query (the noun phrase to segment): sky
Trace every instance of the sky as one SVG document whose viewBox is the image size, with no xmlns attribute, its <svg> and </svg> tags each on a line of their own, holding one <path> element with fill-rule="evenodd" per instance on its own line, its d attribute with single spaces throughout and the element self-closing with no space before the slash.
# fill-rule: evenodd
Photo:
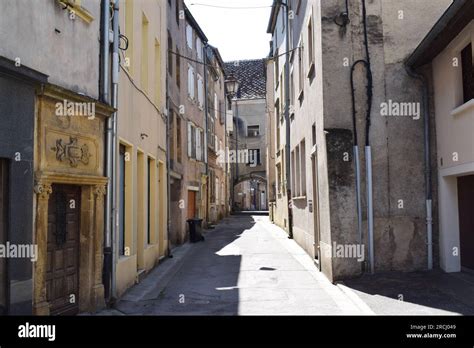
<svg viewBox="0 0 474 348">
<path fill-rule="evenodd" d="M 218 48 L 224 61 L 264 58 L 269 55 L 269 43 L 271 36 L 266 33 L 273 0 L 186 0 L 184 1 L 206 35 L 210 44 Z M 240 9 L 224 8 L 221 7 L 236 7 Z"/>
</svg>

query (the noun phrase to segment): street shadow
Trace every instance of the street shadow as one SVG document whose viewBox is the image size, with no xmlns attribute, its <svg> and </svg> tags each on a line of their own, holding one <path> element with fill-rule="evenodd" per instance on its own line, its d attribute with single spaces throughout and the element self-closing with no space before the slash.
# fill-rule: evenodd
<svg viewBox="0 0 474 348">
<path fill-rule="evenodd" d="M 188 257 L 180 269 L 162 292 L 159 299 L 152 307 L 147 314 L 158 315 L 238 315 L 239 301 L 239 294 L 238 283 L 241 266 L 241 258 L 239 248 L 235 243 L 245 231 L 250 229 L 257 223 L 251 215 L 237 218 L 226 218 L 219 223 L 215 229 L 205 234 L 205 242 L 196 244 L 192 257 Z"/>
<path fill-rule="evenodd" d="M 375 302 L 379 309 L 376 314 L 428 314 L 431 308 L 464 315 L 474 315 L 474 275 L 467 273 L 445 273 L 440 270 L 405 273 L 399 272 L 392 272 L 373 275 L 364 275 L 359 278 L 344 281 L 344 285 L 352 289 L 374 296 L 379 296 Z M 424 308 L 413 306 L 405 306 L 408 304 L 413 304 L 429 308 Z M 399 309 L 404 312 L 395 313 Z"/>
</svg>

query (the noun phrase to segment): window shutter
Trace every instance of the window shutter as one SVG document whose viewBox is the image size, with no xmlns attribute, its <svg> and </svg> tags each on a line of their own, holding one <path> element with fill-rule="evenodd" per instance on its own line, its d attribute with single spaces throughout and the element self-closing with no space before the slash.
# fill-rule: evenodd
<svg viewBox="0 0 474 348">
<path fill-rule="evenodd" d="M 196 158 L 199 162 L 200 161 L 202 160 L 202 156 L 201 139 L 201 131 L 200 129 L 196 129 Z"/>
<path fill-rule="evenodd" d="M 188 134 L 187 138 L 188 144 L 188 157 L 191 158 L 192 156 L 192 125 L 189 121 L 188 124 Z"/>
</svg>

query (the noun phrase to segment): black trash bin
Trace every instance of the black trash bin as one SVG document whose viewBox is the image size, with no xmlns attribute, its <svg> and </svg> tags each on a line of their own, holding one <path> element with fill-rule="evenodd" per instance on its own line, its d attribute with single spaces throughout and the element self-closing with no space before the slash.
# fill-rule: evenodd
<svg viewBox="0 0 474 348">
<path fill-rule="evenodd" d="M 203 237 L 201 232 L 202 230 L 202 223 L 203 219 L 194 218 L 192 219 L 188 219 L 187 221 L 189 225 L 190 238 L 190 242 L 192 243 L 196 243 L 202 241 L 204 241 L 204 237 Z"/>
</svg>

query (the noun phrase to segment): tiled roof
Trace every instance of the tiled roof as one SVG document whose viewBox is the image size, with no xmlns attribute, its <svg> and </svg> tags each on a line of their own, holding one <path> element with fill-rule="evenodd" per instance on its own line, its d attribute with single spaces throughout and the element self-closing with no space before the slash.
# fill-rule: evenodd
<svg viewBox="0 0 474 348">
<path fill-rule="evenodd" d="M 228 62 L 225 63 L 226 76 L 230 76 L 232 73 L 239 82 L 240 86 L 237 96 L 238 99 L 260 99 L 266 97 L 266 68 L 265 59 L 257 59 L 255 60 L 244 60 Z"/>
</svg>

